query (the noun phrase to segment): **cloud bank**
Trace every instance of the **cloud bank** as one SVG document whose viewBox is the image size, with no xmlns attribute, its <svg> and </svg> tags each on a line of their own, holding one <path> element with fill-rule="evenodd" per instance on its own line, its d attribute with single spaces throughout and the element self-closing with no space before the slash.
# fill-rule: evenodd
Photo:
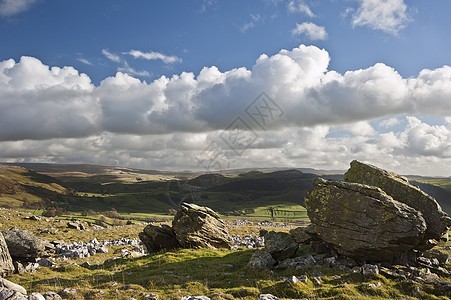
<svg viewBox="0 0 451 300">
<path fill-rule="evenodd" d="M 238 68 L 222 72 L 215 67 L 205 67 L 197 74 L 187 72 L 169 77 L 163 76 L 149 83 L 120 72 L 103 80 L 98 87 L 92 84 L 90 78 L 71 67 L 49 67 L 34 57 L 23 57 L 17 62 L 11 59 L 0 62 L 0 136 L 1 160 L 88 162 L 113 165 L 117 164 L 147 168 L 178 169 L 198 167 L 194 158 L 212 142 L 221 140 L 221 132 L 240 116 L 256 136 L 255 140 L 242 155 L 233 159 L 240 167 L 269 165 L 274 166 L 312 166 L 322 168 L 346 168 L 349 161 L 356 158 L 369 161 L 402 173 L 423 173 L 446 174 L 451 157 L 451 67 L 445 66 L 432 70 L 425 69 L 414 78 L 403 78 L 396 70 L 382 63 L 363 69 L 351 71 L 341 74 L 328 69 L 330 58 L 327 51 L 313 46 L 302 45 L 291 50 L 283 50 L 273 55 L 261 55 L 250 69 Z M 284 112 L 281 117 L 265 124 L 263 130 L 245 111 L 262 91 Z M 433 116 L 442 124 L 429 124 L 421 118 L 426 115 Z M 264 106 L 252 107 L 266 113 Z"/>
</svg>

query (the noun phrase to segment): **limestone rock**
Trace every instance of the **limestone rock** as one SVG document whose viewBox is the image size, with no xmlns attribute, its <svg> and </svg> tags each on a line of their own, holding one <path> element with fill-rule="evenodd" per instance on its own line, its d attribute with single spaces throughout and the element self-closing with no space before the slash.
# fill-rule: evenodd
<svg viewBox="0 0 451 300">
<path fill-rule="evenodd" d="M 254 252 L 254 253 L 251 257 L 247 265 L 247 268 L 252 269 L 261 270 L 266 269 L 270 269 L 274 266 L 276 262 L 271 255 L 267 252 L 263 250 L 258 250 Z"/>
<path fill-rule="evenodd" d="M 185 248 L 230 248 L 233 244 L 233 242 L 224 223 L 218 214 L 209 208 L 187 203 L 182 203 L 179 208 L 175 217 L 172 223 L 172 228 L 174 229 L 177 239 L 181 246 Z"/>
<path fill-rule="evenodd" d="M 376 265 L 368 264 L 364 264 L 361 268 L 360 270 L 362 275 L 366 278 L 372 278 L 379 274 L 379 267 Z"/>
<path fill-rule="evenodd" d="M 48 257 L 50 252 L 50 251 L 54 251 L 54 246 L 47 241 L 36 237 L 28 230 L 8 230 L 2 232 L 11 255 L 12 259 L 17 260 L 29 260 L 42 257 Z"/>
<path fill-rule="evenodd" d="M 0 287 L 0 299 L 9 299 L 15 292 L 5 287 Z"/>
<path fill-rule="evenodd" d="M 289 233 L 281 232 L 269 231 L 265 236 L 265 250 L 272 255 L 273 258 L 277 261 L 281 261 L 288 258 L 293 257 L 297 250 L 299 246 L 296 242 L 293 236 Z"/>
<path fill-rule="evenodd" d="M 15 268 L 14 267 L 13 262 L 11 257 L 5 240 L 2 234 L 0 234 L 0 276 L 5 276 L 14 272 Z"/>
<path fill-rule="evenodd" d="M 315 235 L 334 248 L 339 253 L 346 256 L 366 261 L 390 261 L 401 253 L 415 248 L 424 242 L 424 234 L 426 230 L 426 224 L 420 212 L 400 202 L 396 201 L 379 188 L 361 184 L 338 181 L 330 181 L 319 178 L 315 180 L 314 188 L 308 194 L 305 200 L 308 215 L 312 223 L 308 232 Z"/>
<path fill-rule="evenodd" d="M 259 300 L 278 300 L 278 297 L 275 296 L 271 294 L 260 294 L 259 296 Z"/>
<path fill-rule="evenodd" d="M 63 298 L 60 295 L 54 292 L 47 292 L 43 294 L 43 295 L 46 300 L 60 300 Z"/>
<path fill-rule="evenodd" d="M 29 295 L 28 300 L 46 300 L 46 299 L 42 294 L 35 292 L 36 293 L 31 293 L 33 294 Z"/>
<path fill-rule="evenodd" d="M 371 165 L 354 160 L 351 163 L 351 168 L 343 175 L 346 181 L 376 186 L 380 188 L 394 199 L 407 205 L 421 212 L 426 222 L 427 228 L 425 236 L 427 240 L 430 239 L 439 240 L 447 233 L 448 229 L 451 225 L 451 219 L 441 208 L 435 199 L 424 192 L 416 186 L 409 183 L 407 178 Z M 430 249 L 433 245 L 431 243 Z"/>
<path fill-rule="evenodd" d="M 446 265 L 449 261 L 449 256 L 448 254 L 437 249 L 431 249 L 433 250 L 426 251 L 422 253 L 422 256 L 431 259 L 437 259 L 440 265 Z"/>
<path fill-rule="evenodd" d="M 148 252 L 152 252 L 167 251 L 172 249 L 179 248 L 180 246 L 177 240 L 173 229 L 169 226 L 164 224 L 160 227 L 149 224 L 144 229 L 139 235 L 139 237 L 148 251 Z"/>
<path fill-rule="evenodd" d="M 19 285 L 3 278 L 0 278 L 0 285 L 3 287 L 7 288 L 12 291 L 15 292 L 17 292 L 25 295 L 27 294 L 26 289 Z"/>
</svg>

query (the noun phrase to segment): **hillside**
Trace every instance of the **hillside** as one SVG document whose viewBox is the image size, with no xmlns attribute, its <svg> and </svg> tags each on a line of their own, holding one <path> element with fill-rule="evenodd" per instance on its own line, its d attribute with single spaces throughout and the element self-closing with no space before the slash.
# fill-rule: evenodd
<svg viewBox="0 0 451 300">
<path fill-rule="evenodd" d="M 237 174 L 237 170 L 216 174 L 201 174 L 187 171 L 179 172 L 163 172 L 152 170 L 143 170 L 115 167 L 84 165 L 20 164 L 33 169 L 33 172 L 22 167 L 9 164 L 0 167 L 0 205 L 4 207 L 25 207 L 32 208 L 59 207 L 75 212 L 91 210 L 99 212 L 114 209 L 123 214 L 135 213 L 156 214 L 162 215 L 175 208 L 183 201 L 193 202 L 210 207 L 223 214 L 230 215 L 245 215 L 249 217 L 272 217 L 307 220 L 303 203 L 306 193 L 312 188 L 314 180 L 318 177 L 330 179 L 343 180 L 342 174 L 324 174 L 320 172 L 308 173 L 302 172 L 298 169 L 267 169 L 251 170 Z M 444 210 L 451 214 L 451 178 L 412 177 L 411 179 L 425 191 L 437 199 Z"/>
<path fill-rule="evenodd" d="M 69 193 L 69 191 L 60 180 L 52 177 L 34 172 L 21 167 L 15 166 L 0 165 L 0 207 L 17 207 L 40 208 L 53 202 L 57 202 L 62 200 L 62 195 Z"/>
</svg>

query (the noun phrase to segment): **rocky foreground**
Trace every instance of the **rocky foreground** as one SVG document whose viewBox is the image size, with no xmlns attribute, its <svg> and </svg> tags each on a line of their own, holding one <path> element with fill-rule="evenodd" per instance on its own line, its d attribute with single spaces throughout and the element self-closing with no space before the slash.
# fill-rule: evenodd
<svg viewBox="0 0 451 300">
<path fill-rule="evenodd" d="M 156 283 L 180 288 L 180 282 L 200 286 L 203 279 L 209 276 L 209 285 L 218 286 L 236 280 L 242 285 L 241 278 L 250 275 L 261 278 L 259 285 L 274 281 L 273 286 L 258 288 L 222 289 L 223 292 L 205 295 L 209 288 L 203 287 L 197 291 L 204 291 L 204 295 L 171 297 L 171 299 L 197 300 L 246 298 L 253 299 L 303 298 L 298 295 L 323 295 L 316 298 L 331 294 L 339 297 L 339 293 L 327 290 L 332 283 L 344 289 L 356 278 L 368 282 L 358 285 L 368 295 L 378 295 L 382 298 L 395 295 L 379 292 L 392 281 L 410 287 L 404 293 L 414 297 L 423 298 L 431 288 L 440 296 L 451 297 L 451 286 L 448 253 L 441 244 L 446 240 L 451 219 L 441 209 L 435 200 L 401 176 L 354 160 L 343 181 L 317 179 L 305 202 L 311 223 L 307 228 L 299 227 L 286 232 L 260 230 L 260 236 L 247 235 L 243 236 L 229 234 L 229 227 L 250 225 L 249 221 L 239 220 L 224 222 L 218 214 L 209 208 L 183 202 L 170 226 L 149 224 L 139 234 L 139 238 L 124 238 L 108 241 L 99 241 L 95 238 L 88 242 L 78 242 L 48 241 L 37 237 L 29 231 L 15 228 L 3 230 L 0 236 L 0 272 L 3 277 L 14 272 L 24 274 L 35 272 L 42 267 L 60 272 L 67 268 L 59 263 L 69 260 L 74 267 L 92 270 L 116 269 L 115 259 L 141 259 L 137 267 L 128 269 L 122 275 L 130 276 L 134 273 L 148 274 L 143 266 L 153 261 L 154 267 L 162 271 L 158 276 L 133 279 L 146 285 Z M 74 288 L 60 288 L 56 291 L 27 294 L 25 288 L 1 277 L 0 282 L 0 299 L 81 299 L 80 292 Z M 109 253 L 110 248 L 122 245 L 129 247 L 100 264 L 91 266 L 87 261 L 79 266 L 72 261 Z M 174 270 L 177 260 L 171 262 L 170 258 L 178 255 L 185 255 L 194 262 L 188 264 L 192 269 Z M 233 263 L 222 263 L 220 259 L 212 265 L 204 264 L 216 254 L 230 256 Z M 143 292 L 124 299 L 165 299 L 157 294 Z M 87 231 L 88 226 L 80 222 L 71 221 L 66 224 L 70 230 Z M 85 293 L 91 299 L 109 299 L 102 290 Z M 233 253 L 246 256 L 242 271 L 238 266 L 239 257 L 233 258 Z M 197 263 L 192 249 L 199 249 L 200 254 L 206 256 Z M 195 280 L 196 268 L 208 268 Z M 114 291 L 133 289 L 130 285 L 125 283 Z M 166 259 L 169 266 L 160 269 Z M 170 250 L 168 257 L 159 255 Z M 255 251 L 242 249 L 260 248 Z M 278 224 L 260 223 L 273 226 Z M 61 280 L 57 277 L 48 280 Z M 330 276 L 338 271 L 339 275 Z"/>
</svg>

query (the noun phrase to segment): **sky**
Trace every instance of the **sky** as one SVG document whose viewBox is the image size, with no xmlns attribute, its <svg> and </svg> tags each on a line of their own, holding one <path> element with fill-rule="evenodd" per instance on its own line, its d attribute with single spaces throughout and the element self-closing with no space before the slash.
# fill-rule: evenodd
<svg viewBox="0 0 451 300">
<path fill-rule="evenodd" d="M 0 0 L 0 162 L 84 163 L 161 170 L 194 170 L 212 172 L 223 169 L 279 167 L 346 170 L 352 160 L 358 159 L 404 175 L 451 176 L 451 17 L 451 1 L 439 0 L 178 0 L 98 0 L 94 1 L 26 0 Z"/>
</svg>

